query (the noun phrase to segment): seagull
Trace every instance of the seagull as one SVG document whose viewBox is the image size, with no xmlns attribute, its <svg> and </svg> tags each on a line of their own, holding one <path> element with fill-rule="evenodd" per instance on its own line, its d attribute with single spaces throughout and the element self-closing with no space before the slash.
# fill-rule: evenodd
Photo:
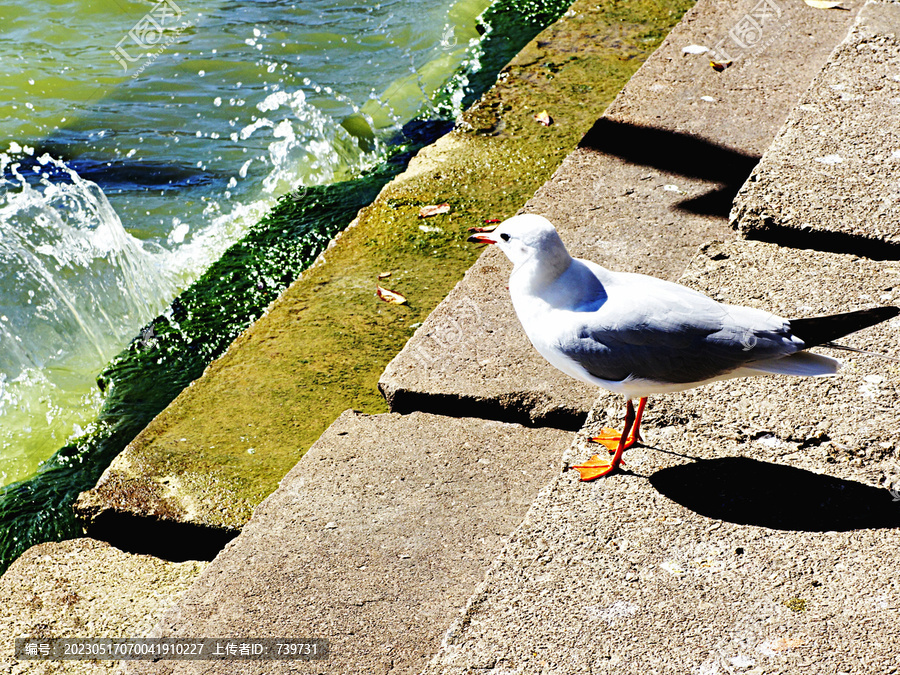
<svg viewBox="0 0 900 675">
<path fill-rule="evenodd" d="M 757 308 L 724 304 L 685 286 L 645 275 L 610 271 L 591 261 L 571 257 L 552 223 L 538 214 L 524 214 L 507 219 L 491 231 L 477 227 L 467 241 L 496 245 L 514 263 L 509 282 L 510 297 L 519 320 L 532 345 L 550 364 L 571 377 L 624 396 L 627 405 L 623 432 L 606 429 L 591 440 L 604 444 L 613 456 L 609 459 L 596 456 L 577 468 L 583 481 L 611 474 L 620 466 L 624 450 L 641 441 L 640 426 L 648 395 L 680 391 L 730 378 L 771 375 L 822 376 L 835 374 L 841 365 L 840 360 L 806 351 L 818 345 L 860 352 L 832 341 L 899 315 L 900 308 L 888 306 L 816 318 L 786 319 Z M 636 412 L 632 400 L 639 399 Z"/>
</svg>

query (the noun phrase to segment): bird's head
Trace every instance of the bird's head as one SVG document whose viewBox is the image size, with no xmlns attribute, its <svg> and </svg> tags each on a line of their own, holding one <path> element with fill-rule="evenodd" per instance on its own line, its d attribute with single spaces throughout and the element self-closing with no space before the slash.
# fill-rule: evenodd
<svg viewBox="0 0 900 675">
<path fill-rule="evenodd" d="M 514 265 L 514 271 L 524 267 L 533 267 L 532 274 L 554 278 L 567 269 L 571 261 L 570 257 L 554 226 L 545 217 L 535 214 L 524 214 L 507 219 L 491 232 L 482 232 L 471 235 L 467 241 L 497 245 Z"/>
</svg>

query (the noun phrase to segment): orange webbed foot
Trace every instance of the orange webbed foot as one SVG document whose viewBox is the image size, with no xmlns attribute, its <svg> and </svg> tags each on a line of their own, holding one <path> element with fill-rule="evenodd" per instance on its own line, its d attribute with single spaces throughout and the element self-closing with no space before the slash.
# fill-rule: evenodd
<svg viewBox="0 0 900 675">
<path fill-rule="evenodd" d="M 589 460 L 582 465 L 569 467 L 578 471 L 580 475 L 580 480 L 586 482 L 605 476 L 615 471 L 620 463 L 613 460 L 600 458 L 598 455 L 593 455 Z"/>
<path fill-rule="evenodd" d="M 603 459 L 594 454 L 585 464 L 569 467 L 579 471 L 582 481 L 588 481 L 608 475 L 615 471 L 621 464 L 624 450 L 641 440 L 639 431 L 641 419 L 647 399 L 642 396 L 636 415 L 631 400 L 627 400 L 624 430 L 621 434 L 614 429 L 603 428 L 600 434 L 589 440 L 600 443 L 614 453 L 612 458 Z"/>
<path fill-rule="evenodd" d="M 610 453 L 614 453 L 618 448 L 621 438 L 621 433 L 614 429 L 610 428 L 602 428 L 599 434 L 587 440 L 604 445 Z M 643 440 L 639 435 L 629 434 L 622 449 L 628 449 L 637 443 Z"/>
</svg>

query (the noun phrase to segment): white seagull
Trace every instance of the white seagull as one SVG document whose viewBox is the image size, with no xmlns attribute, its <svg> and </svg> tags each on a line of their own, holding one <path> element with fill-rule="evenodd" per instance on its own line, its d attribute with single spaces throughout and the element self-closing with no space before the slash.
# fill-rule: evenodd
<svg viewBox="0 0 900 675">
<path fill-rule="evenodd" d="M 591 480 L 617 470 L 624 450 L 640 440 L 640 423 L 648 395 L 684 390 L 724 379 L 773 374 L 816 376 L 835 374 L 842 362 L 805 350 L 818 345 L 847 349 L 831 341 L 899 315 L 897 307 L 883 307 L 823 317 L 788 320 L 759 309 L 720 303 L 687 287 L 645 275 L 610 271 L 590 261 L 571 257 L 553 225 L 541 215 L 527 214 L 509 218 L 491 232 L 478 231 L 467 240 L 497 245 L 514 265 L 508 285 L 514 309 L 531 343 L 548 362 L 569 376 L 625 396 L 626 416 L 622 434 L 608 428 L 592 440 L 603 443 L 614 454 L 610 460 L 596 457 L 578 469 L 583 480 Z M 640 399 L 636 414 L 631 400 Z"/>
</svg>

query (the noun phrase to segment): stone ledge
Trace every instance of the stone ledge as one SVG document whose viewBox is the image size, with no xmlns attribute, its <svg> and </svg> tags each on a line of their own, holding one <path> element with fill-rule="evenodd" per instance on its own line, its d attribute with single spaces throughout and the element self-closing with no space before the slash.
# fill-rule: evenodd
<svg viewBox="0 0 900 675">
<path fill-rule="evenodd" d="M 72 674 L 112 672 L 120 666 L 118 661 L 66 661 L 64 665 L 57 661 L 18 661 L 12 658 L 14 639 L 20 637 L 141 637 L 148 633 L 161 616 L 190 585 L 207 564 L 200 562 L 171 563 L 150 556 L 125 553 L 103 542 L 84 538 L 57 543 L 45 543 L 31 548 L 9 567 L 0 580 L 0 595 L 3 599 L 3 610 L 0 614 L 0 632 L 4 637 L 3 652 L 0 656 L 0 671 L 16 675 L 53 674 L 64 671 Z"/>
<path fill-rule="evenodd" d="M 541 488 L 559 470 L 561 456 L 571 441 L 571 434 L 553 429 L 529 429 L 516 425 L 476 419 L 455 419 L 419 413 L 369 416 L 347 411 L 329 428 L 256 511 L 239 536 L 229 544 L 153 632 L 161 636 L 224 635 L 270 637 L 307 635 L 328 638 L 331 651 L 325 670 L 345 673 L 418 672 L 438 647 L 441 637 Z M 203 662 L 133 663 L 131 673 L 205 673 Z M 247 664 L 237 661 L 217 663 L 216 673 L 241 673 Z M 270 663 L 268 673 L 280 667 Z"/>
<path fill-rule="evenodd" d="M 747 237 L 814 246 L 835 251 L 854 251 L 874 257 L 900 257 L 900 185 L 897 180 L 900 163 L 900 130 L 896 122 L 900 112 L 900 3 L 868 1 L 853 28 L 832 55 L 738 195 L 730 219 Z"/>
</svg>

